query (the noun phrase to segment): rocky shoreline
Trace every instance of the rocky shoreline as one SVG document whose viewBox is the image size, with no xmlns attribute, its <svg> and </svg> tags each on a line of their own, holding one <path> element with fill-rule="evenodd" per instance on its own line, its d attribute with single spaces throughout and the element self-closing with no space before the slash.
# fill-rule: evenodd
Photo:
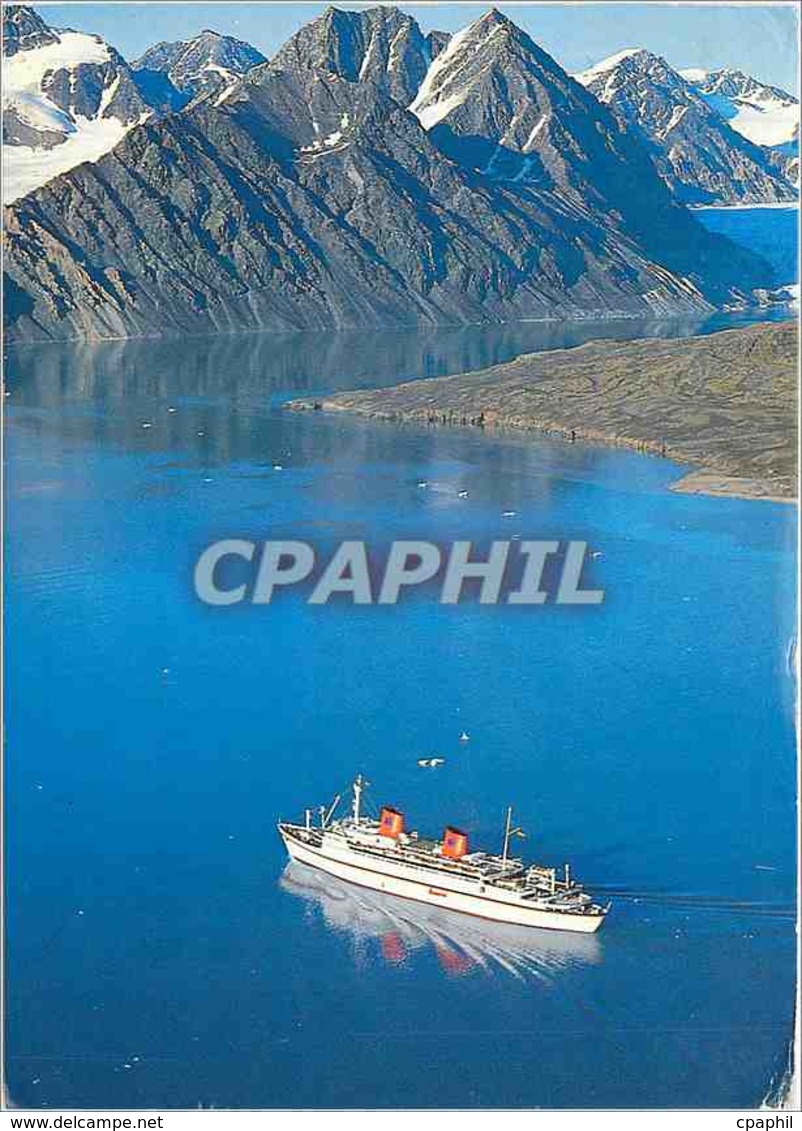
<svg viewBox="0 0 802 1131">
<path fill-rule="evenodd" d="M 692 465 L 695 469 L 671 486 L 676 491 L 790 502 L 796 495 L 797 324 L 789 322 L 759 324 L 700 337 L 627 341 L 596 341 L 573 349 L 527 354 L 491 368 L 378 389 L 342 392 L 318 401 L 303 399 L 288 402 L 289 409 L 352 413 L 375 420 L 422 425 L 477 427 L 487 431 L 530 430 L 559 436 L 568 440 L 625 447 Z"/>
</svg>

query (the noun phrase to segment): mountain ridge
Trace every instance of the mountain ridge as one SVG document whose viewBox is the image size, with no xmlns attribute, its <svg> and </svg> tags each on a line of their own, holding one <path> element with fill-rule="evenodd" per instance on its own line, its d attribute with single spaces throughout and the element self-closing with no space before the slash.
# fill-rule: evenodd
<svg viewBox="0 0 802 1131">
<path fill-rule="evenodd" d="M 434 54 L 416 23 L 407 14 L 384 8 L 319 18 L 301 30 L 270 60 L 253 68 L 221 99 L 201 99 L 182 112 L 140 125 L 100 161 L 73 170 L 23 199 L 7 213 L 8 322 L 17 339 L 122 336 L 261 328 L 288 329 L 682 313 L 750 303 L 750 292 L 771 276 L 764 261 L 709 233 L 670 196 L 641 147 L 603 106 L 509 20 L 496 36 L 484 80 L 477 72 L 465 110 L 427 131 L 405 103 L 424 62 L 428 72 L 447 51 L 453 64 L 454 36 Z M 479 122 L 492 151 L 509 130 L 515 112 L 497 80 L 503 74 L 532 89 L 537 113 L 554 121 L 526 147 L 532 124 L 518 121 L 510 137 L 517 159 L 539 159 L 524 177 L 502 175 L 450 150 L 442 126 L 461 144 Z M 469 26 L 467 39 L 487 40 L 485 17 Z"/>
<path fill-rule="evenodd" d="M 3 9 L 3 132 L 4 202 L 10 202 L 81 162 L 94 160 L 113 147 L 129 130 L 146 119 L 153 111 L 140 95 L 129 67 L 120 54 L 100 37 L 67 29 L 51 29 L 31 9 L 11 4 Z"/>
<path fill-rule="evenodd" d="M 727 123 L 731 128 L 752 142 L 768 150 L 774 162 L 792 184 L 799 188 L 799 99 L 782 88 L 763 82 L 734 68 L 720 68 L 712 71 L 685 72 L 684 76 L 702 97 Z"/>
<path fill-rule="evenodd" d="M 652 156 L 661 175 L 679 199 L 691 204 L 784 202 L 796 199 L 796 189 L 787 176 L 785 166 L 772 152 L 732 129 L 718 110 L 660 56 L 644 48 L 625 50 L 574 76 L 629 127 L 635 130 Z"/>
<path fill-rule="evenodd" d="M 187 40 L 161 41 L 153 45 L 130 64 L 135 80 L 144 96 L 163 112 L 180 109 L 197 97 L 223 96 L 248 70 L 267 61 L 262 53 L 246 42 L 210 29 L 205 29 Z"/>
</svg>

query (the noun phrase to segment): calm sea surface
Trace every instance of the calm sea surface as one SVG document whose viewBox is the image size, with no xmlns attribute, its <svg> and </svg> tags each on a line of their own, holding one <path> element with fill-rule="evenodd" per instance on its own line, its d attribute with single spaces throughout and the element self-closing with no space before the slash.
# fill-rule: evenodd
<svg viewBox="0 0 802 1131">
<path fill-rule="evenodd" d="M 755 1106 L 786 1065 L 794 994 L 794 739 L 790 650 L 793 628 L 795 512 L 789 506 L 678 496 L 666 488 L 683 470 L 657 458 L 530 437 L 491 440 L 469 431 L 405 429 L 282 411 L 280 402 L 297 393 L 375 384 L 488 364 L 523 352 L 601 337 L 694 332 L 725 323 L 525 325 L 415 333 L 263 337 L 19 350 L 8 357 L 7 446 L 7 1068 L 11 1100 L 29 1107 Z M 608 593 L 601 609 L 441 607 L 419 596 L 390 609 L 310 608 L 292 593 L 268 608 L 204 609 L 192 595 L 191 571 L 199 550 L 220 536 L 297 537 L 328 547 L 348 536 L 382 547 L 396 537 L 487 540 L 515 536 L 587 539 L 597 553 L 588 578 Z M 274 822 L 331 797 L 360 770 L 370 778 L 374 803 L 392 800 L 432 834 L 449 820 L 466 826 L 476 844 L 498 845 L 504 806 L 513 801 L 530 856 L 572 866 L 614 909 L 597 937 L 510 930 L 371 895 L 286 864 Z M 415 759 L 438 753 L 447 763 L 435 773 L 418 770 Z"/>
<path fill-rule="evenodd" d="M 779 286 L 799 282 L 798 246 L 799 210 L 794 206 L 783 206 L 763 207 L 755 206 L 742 208 L 706 208 L 695 212 L 696 217 L 710 230 L 726 236 L 749 247 L 769 261 L 776 273 L 776 281 Z"/>
</svg>

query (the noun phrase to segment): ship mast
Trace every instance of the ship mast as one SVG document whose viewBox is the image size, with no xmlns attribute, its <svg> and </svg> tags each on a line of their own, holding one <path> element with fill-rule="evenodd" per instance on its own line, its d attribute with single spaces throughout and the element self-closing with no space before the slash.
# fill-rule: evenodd
<svg viewBox="0 0 802 1131">
<path fill-rule="evenodd" d="M 512 815 L 513 811 L 512 806 L 508 806 L 506 816 L 504 837 L 502 859 L 502 866 L 506 866 L 508 859 L 509 847 L 511 839 L 516 836 L 521 837 L 526 836 L 522 828 L 518 827 L 512 828 Z"/>
<path fill-rule="evenodd" d="M 361 774 L 358 774 L 353 783 L 353 798 L 352 807 L 354 824 L 358 826 L 360 819 L 360 810 L 361 798 L 365 783 Z"/>
<path fill-rule="evenodd" d="M 324 821 L 324 825 L 327 826 L 331 820 L 341 800 L 341 796 L 338 792 L 335 796 L 328 810 L 325 815 Z"/>
<path fill-rule="evenodd" d="M 326 829 L 341 799 L 341 795 L 337 793 L 328 809 L 321 805 L 319 808 L 321 828 Z"/>
</svg>

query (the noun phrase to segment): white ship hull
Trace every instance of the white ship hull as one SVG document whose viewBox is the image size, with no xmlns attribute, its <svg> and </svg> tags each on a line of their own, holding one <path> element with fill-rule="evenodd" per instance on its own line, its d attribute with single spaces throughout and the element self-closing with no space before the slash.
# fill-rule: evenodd
<svg viewBox="0 0 802 1131">
<path fill-rule="evenodd" d="M 415 878 L 403 874 L 412 870 L 400 862 L 386 862 L 379 871 L 372 860 L 360 860 L 358 854 L 346 846 L 317 847 L 280 828 L 282 838 L 291 858 L 360 886 L 489 920 L 535 928 L 585 933 L 595 933 L 604 921 L 604 914 L 584 914 L 536 908 L 505 891 L 485 885 L 481 894 L 469 889 L 478 886 L 469 881 L 418 868 Z"/>
</svg>

